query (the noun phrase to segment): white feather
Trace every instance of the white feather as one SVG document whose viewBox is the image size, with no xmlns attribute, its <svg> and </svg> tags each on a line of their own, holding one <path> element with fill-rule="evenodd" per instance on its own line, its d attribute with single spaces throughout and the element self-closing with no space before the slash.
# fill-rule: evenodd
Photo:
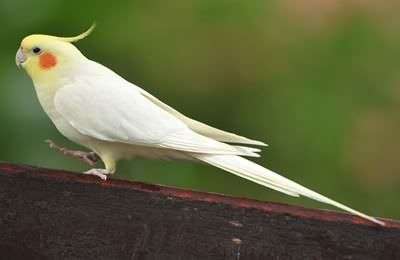
<svg viewBox="0 0 400 260">
<path fill-rule="evenodd" d="M 259 149 L 248 147 L 229 145 L 218 141 L 263 145 L 264 143 L 219 130 L 186 117 L 134 85 L 126 81 L 110 70 L 94 62 L 88 61 L 80 73 L 71 79 L 69 83 L 58 90 L 54 99 L 54 105 L 56 112 L 51 117 L 61 131 L 66 128 L 66 124 L 84 136 L 97 140 L 95 145 L 90 144 L 101 153 L 113 154 L 114 159 L 120 159 L 115 154 L 127 154 L 147 156 L 154 158 L 184 158 L 191 157 L 218 167 L 241 177 L 292 196 L 305 196 L 337 207 L 379 224 L 383 225 L 383 222 L 348 207 L 319 194 L 269 170 L 237 155 L 258 156 Z M 74 140 L 80 139 L 69 137 Z"/>
<path fill-rule="evenodd" d="M 185 151 L 197 153 L 228 154 L 258 156 L 244 149 L 239 149 L 193 132 L 189 127 L 177 118 L 157 106 L 142 95 L 134 85 L 124 80 L 109 70 L 95 65 L 102 73 L 91 73 L 75 78 L 72 84 L 67 84 L 56 93 L 54 100 L 55 108 L 70 125 L 83 135 L 109 142 L 114 142 Z"/>
<path fill-rule="evenodd" d="M 315 192 L 278 174 L 263 167 L 257 164 L 239 156 L 229 155 L 206 155 L 194 154 L 193 157 L 241 177 L 249 180 L 264 186 L 287 194 L 293 196 L 304 196 L 339 208 L 381 225 L 385 223 L 365 214 L 355 210 Z"/>
<path fill-rule="evenodd" d="M 166 111 L 170 113 L 174 116 L 179 119 L 183 122 L 190 128 L 194 131 L 200 134 L 221 142 L 235 143 L 255 145 L 266 146 L 268 145 L 260 141 L 254 140 L 241 136 L 218 129 L 207 125 L 198 121 L 192 119 L 184 115 L 161 101 L 144 90 L 139 88 L 141 93 L 142 94 L 156 105 Z"/>
</svg>

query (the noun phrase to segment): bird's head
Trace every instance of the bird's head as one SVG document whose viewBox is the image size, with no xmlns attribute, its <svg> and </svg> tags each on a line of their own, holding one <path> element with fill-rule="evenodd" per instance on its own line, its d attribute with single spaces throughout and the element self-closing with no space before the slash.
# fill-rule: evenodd
<svg viewBox="0 0 400 260">
<path fill-rule="evenodd" d="M 16 55 L 16 65 L 25 69 L 33 81 L 39 80 L 47 77 L 48 78 L 57 73 L 64 72 L 76 65 L 76 62 L 86 58 L 83 55 L 72 43 L 81 40 L 90 34 L 96 25 L 92 25 L 86 32 L 74 37 L 59 37 L 46 35 L 36 34 L 25 37 L 22 41 Z"/>
</svg>

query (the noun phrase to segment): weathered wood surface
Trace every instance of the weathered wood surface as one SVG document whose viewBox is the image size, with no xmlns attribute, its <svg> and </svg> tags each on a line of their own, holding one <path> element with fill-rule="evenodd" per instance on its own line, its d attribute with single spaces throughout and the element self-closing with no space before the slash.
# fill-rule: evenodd
<svg viewBox="0 0 400 260">
<path fill-rule="evenodd" d="M 236 198 L 164 187 L 135 182 L 115 180 L 101 181 L 96 177 L 80 175 L 57 170 L 40 169 L 34 167 L 0 163 L 0 259 L 201 259 L 400 259 L 400 223 L 388 220 L 388 227 L 380 227 L 353 216 L 346 214 Z"/>
</svg>

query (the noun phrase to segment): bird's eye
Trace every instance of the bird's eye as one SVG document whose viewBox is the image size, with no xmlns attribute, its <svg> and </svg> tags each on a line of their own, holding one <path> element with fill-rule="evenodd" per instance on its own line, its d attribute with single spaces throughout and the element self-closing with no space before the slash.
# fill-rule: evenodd
<svg viewBox="0 0 400 260">
<path fill-rule="evenodd" d="M 33 53 L 37 54 L 41 52 L 41 49 L 39 47 L 35 47 L 32 49 Z"/>
</svg>

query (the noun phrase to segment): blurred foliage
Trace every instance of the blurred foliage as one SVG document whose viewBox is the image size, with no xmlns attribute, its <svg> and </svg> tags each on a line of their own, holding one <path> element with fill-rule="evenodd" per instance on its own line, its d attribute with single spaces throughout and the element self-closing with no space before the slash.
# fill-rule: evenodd
<svg viewBox="0 0 400 260">
<path fill-rule="evenodd" d="M 265 141 L 270 145 L 256 161 L 290 178 L 333 198 L 373 215 L 400 218 L 400 209 L 396 201 L 400 195 L 400 168 L 398 151 L 400 146 L 400 87 L 400 40 L 398 28 L 400 21 L 397 11 L 400 4 L 393 0 L 383 1 L 342 1 L 334 0 L 292 1 L 286 0 L 254 1 L 224 0 L 164 1 L 159 0 L 143 1 L 64 1 L 60 0 L 28 1 L 0 0 L 1 39 L 0 44 L 0 146 L 0 160 L 81 171 L 88 169 L 85 165 L 51 151 L 42 140 L 50 138 L 68 147 L 77 147 L 59 134 L 39 106 L 30 79 L 15 67 L 14 56 L 21 39 L 28 34 L 41 33 L 68 36 L 82 32 L 96 19 L 98 26 L 95 33 L 77 45 L 86 56 L 107 66 L 189 116 L 217 127 Z M 294 199 L 266 189 L 205 165 L 188 163 L 135 160 L 121 163 L 117 177 L 256 198 L 319 207 L 326 206 L 304 199 Z"/>
</svg>

